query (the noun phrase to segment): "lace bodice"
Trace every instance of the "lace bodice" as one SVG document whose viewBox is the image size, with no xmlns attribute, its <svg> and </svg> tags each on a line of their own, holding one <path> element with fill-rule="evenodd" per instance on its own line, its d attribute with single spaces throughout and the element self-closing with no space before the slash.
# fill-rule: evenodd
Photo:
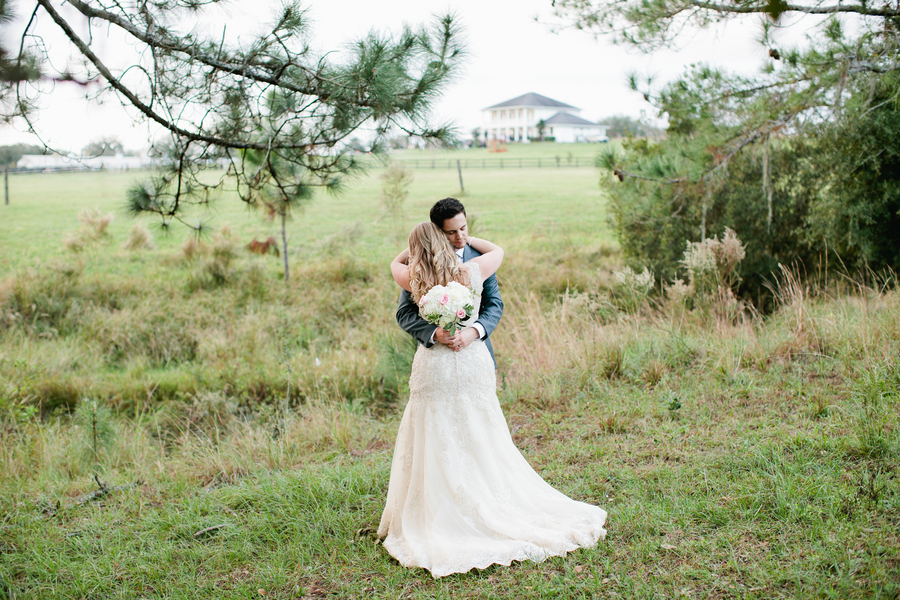
<svg viewBox="0 0 900 600">
<path fill-rule="evenodd" d="M 481 274 L 480 267 L 475 261 L 469 260 L 463 264 L 468 268 L 470 280 L 469 287 L 475 291 L 475 308 L 469 319 L 461 323 L 464 326 L 469 326 L 478 319 L 482 293 L 483 289 L 483 279 Z"/>
</svg>

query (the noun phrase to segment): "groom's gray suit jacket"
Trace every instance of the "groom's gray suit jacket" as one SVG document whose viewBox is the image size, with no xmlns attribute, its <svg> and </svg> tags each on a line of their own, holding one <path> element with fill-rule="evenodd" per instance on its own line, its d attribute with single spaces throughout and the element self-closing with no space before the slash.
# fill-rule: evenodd
<svg viewBox="0 0 900 600">
<path fill-rule="evenodd" d="M 490 353 L 496 369 L 496 363 L 490 337 L 502 317 L 503 305 L 499 290 L 496 273 L 484 281 L 478 318 L 476 321 L 483 326 L 486 334 L 484 341 Z M 420 316 L 417 304 L 413 301 L 410 293 L 403 290 L 400 296 L 396 317 L 397 321 L 401 328 L 412 336 L 420 343 L 430 349 L 434 344 L 431 339 L 437 327 L 429 323 Z M 463 252 L 463 261 L 467 261 L 481 254 L 467 245 Z"/>
</svg>

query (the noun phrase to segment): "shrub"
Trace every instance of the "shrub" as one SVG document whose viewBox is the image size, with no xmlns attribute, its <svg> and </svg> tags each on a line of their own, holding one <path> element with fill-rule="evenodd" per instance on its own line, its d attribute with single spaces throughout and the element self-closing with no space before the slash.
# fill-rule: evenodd
<svg viewBox="0 0 900 600">
<path fill-rule="evenodd" d="M 151 233 L 144 224 L 134 224 L 131 229 L 128 237 L 123 247 L 128 250 L 155 249 Z"/>
<path fill-rule="evenodd" d="M 79 215 L 79 219 L 82 224 L 82 230 L 85 236 L 97 239 L 109 236 L 108 227 L 113 219 L 113 213 L 103 215 L 100 210 L 96 209 L 85 209 Z"/>
<path fill-rule="evenodd" d="M 695 294 L 707 295 L 716 293 L 720 288 L 731 290 L 740 279 L 737 272 L 737 267 L 746 255 L 745 248 L 741 241 L 730 228 L 726 227 L 721 241 L 715 236 L 699 242 L 687 242 L 687 246 L 680 263 L 688 272 L 690 284 Z"/>
<path fill-rule="evenodd" d="M 78 232 L 66 236 L 63 241 L 64 246 L 68 249 L 76 253 L 81 252 L 89 245 L 109 236 L 108 227 L 113 219 L 113 214 L 109 213 L 104 216 L 97 208 L 82 210 L 78 218 L 81 223 L 81 227 Z"/>
<path fill-rule="evenodd" d="M 635 273 L 630 267 L 626 266 L 622 269 L 614 272 L 616 297 L 622 310 L 634 314 L 646 301 L 654 285 L 654 278 L 652 273 L 645 267 L 641 273 Z"/>
<path fill-rule="evenodd" d="M 876 88 L 872 89 L 871 108 L 864 116 L 825 126 L 813 139 L 810 167 L 831 175 L 823 180 L 821 193 L 810 207 L 807 220 L 806 241 L 820 251 L 835 250 L 849 268 L 861 271 L 871 269 L 877 272 L 888 269 L 900 270 L 900 105 L 893 96 L 894 91 Z"/>
<path fill-rule="evenodd" d="M 637 139 L 623 142 L 623 152 L 611 147 L 602 152 L 597 162 L 612 175 L 605 182 L 610 198 L 611 218 L 626 259 L 632 265 L 644 265 L 667 281 L 675 279 L 685 240 L 700 240 L 727 227 L 739 232 L 746 245 L 738 294 L 751 299 L 762 310 L 771 311 L 776 304 L 766 284 L 780 264 L 800 264 L 805 272 L 814 272 L 823 254 L 836 253 L 850 271 L 900 269 L 900 105 L 889 100 L 889 91 L 876 87 L 852 98 L 837 121 L 811 124 L 799 133 L 769 138 L 765 145 L 748 146 L 725 161 L 709 149 L 715 145 L 709 137 L 681 135 L 676 131 L 659 144 Z"/>
<path fill-rule="evenodd" d="M 203 257 L 191 274 L 189 282 L 189 289 L 193 290 L 206 289 L 213 289 L 231 283 L 234 277 L 233 263 L 238 255 L 238 243 L 227 224 L 223 226 L 214 236 L 211 245 L 207 246 L 198 241 L 192 243 L 193 237 L 182 245 L 182 252 L 185 258 L 190 261 L 197 257 Z"/>
<path fill-rule="evenodd" d="M 189 236 L 184 242 L 181 247 L 181 253 L 184 259 L 189 262 L 202 255 L 208 253 L 208 247 L 199 239 L 195 236 Z"/>
</svg>

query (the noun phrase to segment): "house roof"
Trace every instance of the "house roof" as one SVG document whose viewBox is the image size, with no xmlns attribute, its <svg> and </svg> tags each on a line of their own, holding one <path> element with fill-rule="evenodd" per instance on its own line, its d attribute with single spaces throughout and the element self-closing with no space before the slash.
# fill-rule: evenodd
<svg viewBox="0 0 900 600">
<path fill-rule="evenodd" d="M 531 92 L 492 106 L 487 109 L 511 107 L 540 107 L 563 108 L 575 109 L 576 107 L 560 102 L 539 94 Z"/>
<path fill-rule="evenodd" d="M 566 125 L 587 126 L 591 126 L 595 127 L 599 126 L 598 124 L 569 113 L 563 112 L 559 112 L 544 121 L 545 125 Z"/>
</svg>

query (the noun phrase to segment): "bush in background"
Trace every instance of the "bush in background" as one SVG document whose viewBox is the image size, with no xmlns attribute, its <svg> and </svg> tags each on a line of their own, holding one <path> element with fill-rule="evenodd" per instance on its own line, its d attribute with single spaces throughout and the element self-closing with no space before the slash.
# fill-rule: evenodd
<svg viewBox="0 0 900 600">
<path fill-rule="evenodd" d="M 668 282 L 675 279 L 685 240 L 697 241 L 731 228 L 746 242 L 746 258 L 742 261 L 739 293 L 767 312 L 776 306 L 767 285 L 780 264 L 798 264 L 807 273 L 818 271 L 820 261 L 842 262 L 851 273 L 900 269 L 900 107 L 876 86 L 871 96 L 852 96 L 840 118 L 788 134 L 772 135 L 766 143 L 749 146 L 725 160 L 708 148 L 709 140 L 694 129 L 686 134 L 674 129 L 666 140 L 655 144 L 644 140 L 625 141 L 621 152 L 614 148 L 605 149 L 598 162 L 611 176 L 604 180 L 611 200 L 611 219 L 629 264 L 644 265 Z"/>
</svg>

